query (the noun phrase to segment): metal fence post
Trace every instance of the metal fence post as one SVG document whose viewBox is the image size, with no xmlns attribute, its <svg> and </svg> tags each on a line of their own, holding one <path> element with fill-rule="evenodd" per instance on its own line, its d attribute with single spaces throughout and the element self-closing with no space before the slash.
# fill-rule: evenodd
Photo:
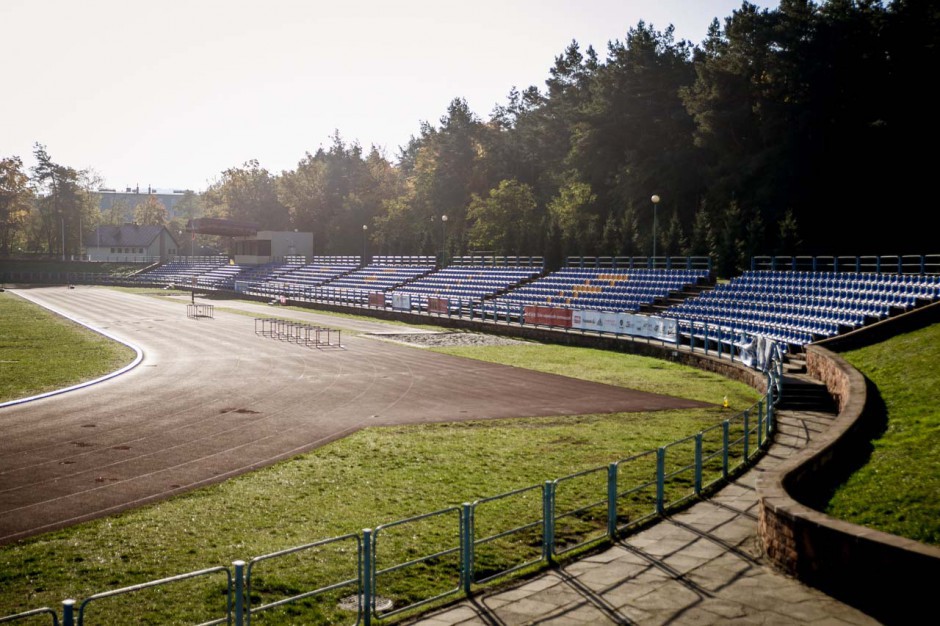
<svg viewBox="0 0 940 626">
<path fill-rule="evenodd" d="M 608 511 L 607 534 L 609 538 L 613 538 L 616 534 L 617 526 L 617 483 L 618 463 L 609 463 L 608 468 L 607 493 L 608 499 Z"/>
<path fill-rule="evenodd" d="M 702 464 L 702 452 L 703 436 L 701 432 L 700 432 L 695 435 L 694 446 L 694 462 L 695 466 L 694 473 L 694 490 L 696 495 L 700 495 L 702 487 L 702 475 L 703 471 Z"/>
<path fill-rule="evenodd" d="M 234 578 L 234 622 L 235 626 L 242 626 L 245 624 L 244 589 L 245 580 L 244 575 L 245 562 L 242 560 L 237 560 L 232 562 L 235 569 Z"/>
<path fill-rule="evenodd" d="M 63 626 L 74 626 L 74 606 L 76 602 L 74 599 L 67 599 L 62 602 L 63 608 Z"/>
<path fill-rule="evenodd" d="M 662 515 L 664 511 L 664 492 L 665 470 L 665 448 L 661 447 L 657 449 L 656 458 L 656 513 Z"/>
<path fill-rule="evenodd" d="M 743 413 L 744 439 L 743 440 L 743 456 L 745 463 L 749 460 L 749 411 L 745 410 Z"/>
<path fill-rule="evenodd" d="M 546 480 L 543 487 L 543 557 L 547 562 L 551 562 L 554 554 L 554 481 Z"/>
<path fill-rule="evenodd" d="M 363 564 L 361 586 L 361 595 L 363 625 L 367 626 L 371 626 L 372 613 L 373 575 L 373 564 L 372 529 L 363 529 Z"/>
<path fill-rule="evenodd" d="M 462 507 L 461 542 L 461 575 L 464 592 L 468 597 L 471 593 L 471 587 L 473 580 L 473 555 L 474 539 L 473 516 L 473 505 L 470 503 L 463 503 Z"/>
<path fill-rule="evenodd" d="M 707 356 L 709 353 L 709 341 L 708 324 L 709 323 L 705 322 L 703 332 L 704 352 Z"/>
<path fill-rule="evenodd" d="M 722 437 L 723 441 L 722 446 L 722 468 L 723 478 L 727 480 L 729 473 L 729 436 L 730 424 L 728 420 L 725 420 L 722 424 Z"/>
<path fill-rule="evenodd" d="M 758 419 L 757 428 L 757 442 L 759 448 L 763 446 L 765 421 L 763 418 L 763 401 L 759 401 L 757 405 L 757 415 Z"/>
<path fill-rule="evenodd" d="M 774 414 L 773 395 L 772 386 L 768 392 L 766 404 L 766 412 L 769 432 L 773 428 Z"/>
</svg>

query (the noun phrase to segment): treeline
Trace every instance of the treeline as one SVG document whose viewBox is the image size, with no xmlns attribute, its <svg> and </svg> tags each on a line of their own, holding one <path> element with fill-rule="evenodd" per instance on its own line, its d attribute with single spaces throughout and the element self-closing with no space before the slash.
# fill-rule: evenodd
<svg viewBox="0 0 940 626">
<path fill-rule="evenodd" d="M 200 199 L 206 214 L 255 221 L 267 228 L 312 231 L 317 254 L 355 253 L 361 244 L 364 224 L 373 254 L 463 254 L 474 250 L 508 254 L 541 254 L 554 263 L 569 255 L 649 255 L 653 249 L 654 194 L 658 195 L 656 254 L 712 255 L 723 274 L 745 266 L 753 254 L 881 254 L 930 252 L 933 241 L 926 223 L 938 125 L 928 84 L 940 50 L 940 4 L 914 1 L 832 0 L 825 2 L 782 0 L 776 10 L 765 10 L 746 3 L 722 22 L 714 21 L 701 45 L 675 39 L 672 27 L 659 31 L 641 21 L 622 40 L 609 42 L 604 56 L 573 41 L 554 61 L 544 87 L 514 88 L 486 120 L 476 117 L 462 98 L 454 99 L 437 125 L 425 122 L 393 162 L 375 148 L 367 151 L 335 134 L 331 145 L 303 158 L 294 170 L 273 174 L 255 161 L 225 171 Z"/>
</svg>

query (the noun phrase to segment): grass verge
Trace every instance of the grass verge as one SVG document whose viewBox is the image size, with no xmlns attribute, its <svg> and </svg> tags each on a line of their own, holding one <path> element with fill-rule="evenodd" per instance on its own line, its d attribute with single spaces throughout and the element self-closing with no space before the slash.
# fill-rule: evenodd
<svg viewBox="0 0 940 626">
<path fill-rule="evenodd" d="M 58 316 L 9 292 L 2 292 L 0 296 L 0 402 L 26 397 L 66 387 L 99 377 L 120 368 L 133 360 L 134 352 L 129 348 Z"/>
<path fill-rule="evenodd" d="M 841 354 L 876 385 L 885 403 L 888 418 L 886 431 L 874 441 L 870 461 L 837 490 L 826 511 L 835 517 L 925 543 L 940 545 L 940 408 L 937 403 L 940 385 L 936 364 L 940 358 L 940 323 L 927 328 L 898 336 L 879 344 Z"/>
<path fill-rule="evenodd" d="M 645 357 L 563 346 L 525 345 L 440 350 L 482 359 L 676 395 L 716 403 L 715 407 L 697 410 L 530 418 L 368 429 L 278 465 L 154 505 L 0 547 L 0 615 L 42 606 L 57 606 L 64 598 L 86 598 L 95 593 L 250 558 L 431 512 L 438 515 L 378 530 L 376 549 L 379 570 L 435 552 L 441 556 L 398 571 L 379 571 L 376 593 L 394 600 L 398 607 L 456 587 L 454 555 L 444 553 L 456 545 L 459 520 L 453 506 L 518 490 L 522 491 L 478 505 L 474 516 L 479 538 L 523 528 L 478 546 L 476 566 L 480 578 L 538 558 L 541 539 L 540 519 L 542 482 L 596 468 L 560 483 L 556 494 L 559 510 L 579 512 L 559 521 L 556 540 L 565 547 L 604 532 L 607 463 L 645 453 L 726 419 L 732 411 L 719 407 L 725 395 L 735 410 L 749 406 L 758 395 L 745 386 L 698 370 Z M 126 623 L 131 614 L 135 623 L 186 624 L 218 618 L 224 608 L 225 576 L 212 575 L 161 589 L 98 601 L 89 605 L 88 623 Z M 251 601 L 255 607 L 306 591 L 356 578 L 357 540 L 346 539 L 253 564 Z M 352 618 L 336 606 L 343 597 L 355 594 L 355 588 L 347 584 L 325 594 L 252 616 L 255 623 L 350 623 Z M 620 489 L 648 483 L 655 472 L 655 455 L 646 454 L 623 463 L 618 471 Z M 620 523 L 628 523 L 650 513 L 655 495 L 649 486 L 621 498 Z M 669 482 L 670 495 L 689 493 L 690 476 Z"/>
</svg>

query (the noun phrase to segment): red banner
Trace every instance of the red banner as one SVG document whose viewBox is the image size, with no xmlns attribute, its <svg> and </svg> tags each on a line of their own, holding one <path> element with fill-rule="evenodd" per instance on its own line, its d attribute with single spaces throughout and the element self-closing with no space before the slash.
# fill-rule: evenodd
<svg viewBox="0 0 940 626">
<path fill-rule="evenodd" d="M 371 292 L 368 296 L 368 305 L 381 308 L 385 308 L 385 296 L 384 292 Z"/>
<path fill-rule="evenodd" d="M 525 323 L 529 324 L 553 326 L 568 328 L 572 327 L 572 310 L 546 306 L 528 305 L 524 309 L 524 319 Z"/>
<path fill-rule="evenodd" d="M 428 297 L 428 313 L 447 314 L 449 311 L 449 298 Z"/>
</svg>

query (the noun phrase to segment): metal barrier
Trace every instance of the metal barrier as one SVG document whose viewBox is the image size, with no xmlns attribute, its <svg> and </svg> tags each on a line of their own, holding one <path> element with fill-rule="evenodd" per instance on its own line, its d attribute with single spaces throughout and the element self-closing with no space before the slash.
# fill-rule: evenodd
<svg viewBox="0 0 940 626">
<path fill-rule="evenodd" d="M 546 487 L 541 484 L 518 489 L 502 494 L 478 500 L 471 505 L 472 509 L 473 536 L 470 568 L 472 581 L 480 585 L 538 563 L 544 559 L 544 548 L 545 540 L 543 531 L 544 504 Z M 512 508 L 520 518 L 528 521 L 508 529 L 491 529 L 484 523 L 479 525 L 479 510 L 494 507 L 511 507 L 514 499 L 521 503 Z M 539 535 L 537 544 L 539 548 L 532 557 L 523 556 L 522 561 L 503 565 L 500 561 L 499 550 L 494 548 L 492 554 L 486 550 L 492 544 L 500 542 L 504 545 L 512 543 L 511 538 L 515 539 L 514 545 L 524 544 L 530 546 L 536 544 L 535 538 Z M 481 525 L 487 535 L 480 538 L 474 538 Z M 478 570 L 482 570 L 481 576 L 477 577 Z"/>
<path fill-rule="evenodd" d="M 46 614 L 51 616 L 53 626 L 58 626 L 59 622 L 57 613 L 53 609 L 46 607 L 36 609 L 4 617 L 0 617 L 0 623 L 7 623 L 31 618 L 37 616 Z M 74 601 L 65 601 L 69 603 Z"/>
<path fill-rule="evenodd" d="M 355 614 L 357 624 L 362 618 L 363 609 L 362 566 L 363 561 L 362 538 L 357 534 L 348 534 L 343 536 L 311 543 L 253 558 L 248 564 L 244 580 L 245 593 L 244 624 L 250 624 L 252 615 L 289 604 L 300 600 L 312 598 L 347 587 L 355 586 L 356 609 Z M 255 570 L 259 563 L 284 559 L 289 556 L 300 555 L 312 552 L 317 549 L 355 540 L 354 564 L 355 576 L 317 588 L 256 606 L 252 606 L 252 582 L 256 576 Z M 305 581 L 314 578 L 317 573 L 315 569 L 311 572 L 306 572 Z M 276 587 L 276 583 L 268 583 L 269 586 Z M 255 594 L 260 592 L 255 588 Z"/>
<path fill-rule="evenodd" d="M 254 334 L 270 338 L 315 348 L 342 348 L 341 330 L 309 324 L 292 320 L 277 318 L 254 318 Z"/>
<path fill-rule="evenodd" d="M 662 256 L 652 257 L 624 257 L 620 256 L 600 257 L 570 256 L 566 259 L 565 267 L 574 268 L 590 268 L 633 269 L 702 270 L 712 271 L 712 261 L 710 257 L 697 256 L 685 257 L 681 256 L 677 257 Z"/>
<path fill-rule="evenodd" d="M 653 450 L 637 454 L 611 464 L 608 476 L 608 501 L 612 503 L 608 523 L 608 532 L 620 533 L 629 528 L 645 523 L 657 515 L 657 484 L 658 456 L 657 451 Z M 639 481 L 622 491 L 618 491 L 620 485 L 628 485 L 619 477 L 629 471 L 637 475 Z"/>
<path fill-rule="evenodd" d="M 80 604 L 77 624 L 81 625 L 91 602 L 219 573 L 226 573 L 225 616 L 201 623 L 246 626 L 255 614 L 314 598 L 331 599 L 330 593 L 353 587 L 355 622 L 370 626 L 373 618 L 389 617 L 459 593 L 472 594 L 474 586 L 552 561 L 557 557 L 615 537 L 701 495 L 708 488 L 728 480 L 732 474 L 749 464 L 769 443 L 775 425 L 774 408 L 780 397 L 780 368 L 768 367 L 766 395 L 752 407 L 700 432 L 625 459 L 494 496 L 366 529 L 361 532 L 309 543 L 251 559 L 246 569 L 244 560 L 232 562 L 232 568 L 216 567 L 92 595 Z M 251 595 L 260 596 L 260 575 L 256 571 L 262 563 L 281 562 L 292 556 L 302 558 L 332 546 L 356 542 L 354 565 L 349 551 L 336 548 L 355 577 L 341 576 L 318 586 L 308 583 L 317 576 L 317 567 L 304 563 L 303 590 L 252 607 Z M 413 574 L 440 583 L 426 598 L 414 599 L 406 579 Z M 56 612 L 46 607 L 0 618 L 0 624 L 50 614 L 54 625 L 59 624 Z M 511 511 L 509 518 L 523 522 L 510 528 L 498 528 L 488 517 L 492 507 Z M 278 319 L 256 318 L 255 333 L 277 338 Z M 74 599 L 63 601 L 63 626 L 75 626 Z M 291 336 L 293 326 L 283 326 L 284 332 Z M 321 563 L 318 552 L 309 561 Z M 386 607 L 378 600 L 389 600 Z"/>
<path fill-rule="evenodd" d="M 210 304 L 187 304 L 187 317 L 192 319 L 207 318 L 214 318 L 214 305 Z"/>
<path fill-rule="evenodd" d="M 751 259 L 751 270 L 780 270 L 824 272 L 861 272 L 911 274 L 940 273 L 940 255 L 885 255 L 883 256 L 756 256 Z"/>
<path fill-rule="evenodd" d="M 366 608 L 380 617 L 387 617 L 460 592 L 465 579 L 465 568 L 461 565 L 467 561 L 465 554 L 466 544 L 461 538 L 470 531 L 466 527 L 461 507 L 452 507 L 378 526 L 372 533 L 373 540 L 371 553 L 373 577 L 371 583 L 368 587 L 373 593 L 366 596 Z M 375 611 L 375 598 L 379 593 L 379 576 L 388 576 L 419 564 L 425 570 L 430 569 L 434 571 L 433 578 L 438 582 L 445 580 L 448 573 L 455 574 L 456 581 L 454 586 L 422 600 L 383 612 Z M 425 537 L 425 543 L 420 547 L 410 546 L 403 552 L 413 553 L 432 544 L 434 552 L 422 556 L 379 569 L 379 533 L 388 533 L 394 528 L 431 520 L 450 515 L 456 516 L 456 536 L 450 534 L 451 540 L 456 540 L 457 545 L 449 548 L 448 535 L 437 530 L 426 529 L 430 537 Z M 449 572 L 449 567 L 441 563 L 446 556 L 457 555 L 454 572 Z M 412 539 L 417 539 L 419 534 L 411 527 L 408 531 Z M 394 578 L 387 585 L 393 593 L 395 583 Z M 424 571 L 424 575 L 428 576 L 430 572 Z"/>
<path fill-rule="evenodd" d="M 604 466 L 575 473 L 552 481 L 551 486 L 551 500 L 553 508 L 552 528 L 553 542 L 553 555 L 561 555 L 603 538 L 607 535 L 610 504 L 607 491 L 608 467 Z M 570 507 L 559 513 L 559 487 L 586 481 L 590 479 L 600 479 L 593 493 L 588 489 L 589 498 L 584 496 L 585 487 L 571 486 L 572 495 L 568 496 L 563 489 L 561 496 L 571 499 Z M 559 548 L 560 538 L 563 547 Z M 590 500 L 585 504 L 584 499 Z"/>
<path fill-rule="evenodd" d="M 199 626 L 209 626 L 219 624 L 231 624 L 233 608 L 237 605 L 234 597 L 236 588 L 233 584 L 232 574 L 227 567 L 213 567 L 144 583 L 104 592 L 93 595 L 87 598 L 79 605 L 77 626 L 82 626 L 84 621 L 86 611 L 91 603 L 103 599 L 163 586 L 186 580 L 204 577 L 217 573 L 225 573 L 227 578 L 226 608 L 224 617 L 200 623 Z M 64 621 L 65 626 L 72 626 L 71 611 L 67 611 Z"/>
</svg>

